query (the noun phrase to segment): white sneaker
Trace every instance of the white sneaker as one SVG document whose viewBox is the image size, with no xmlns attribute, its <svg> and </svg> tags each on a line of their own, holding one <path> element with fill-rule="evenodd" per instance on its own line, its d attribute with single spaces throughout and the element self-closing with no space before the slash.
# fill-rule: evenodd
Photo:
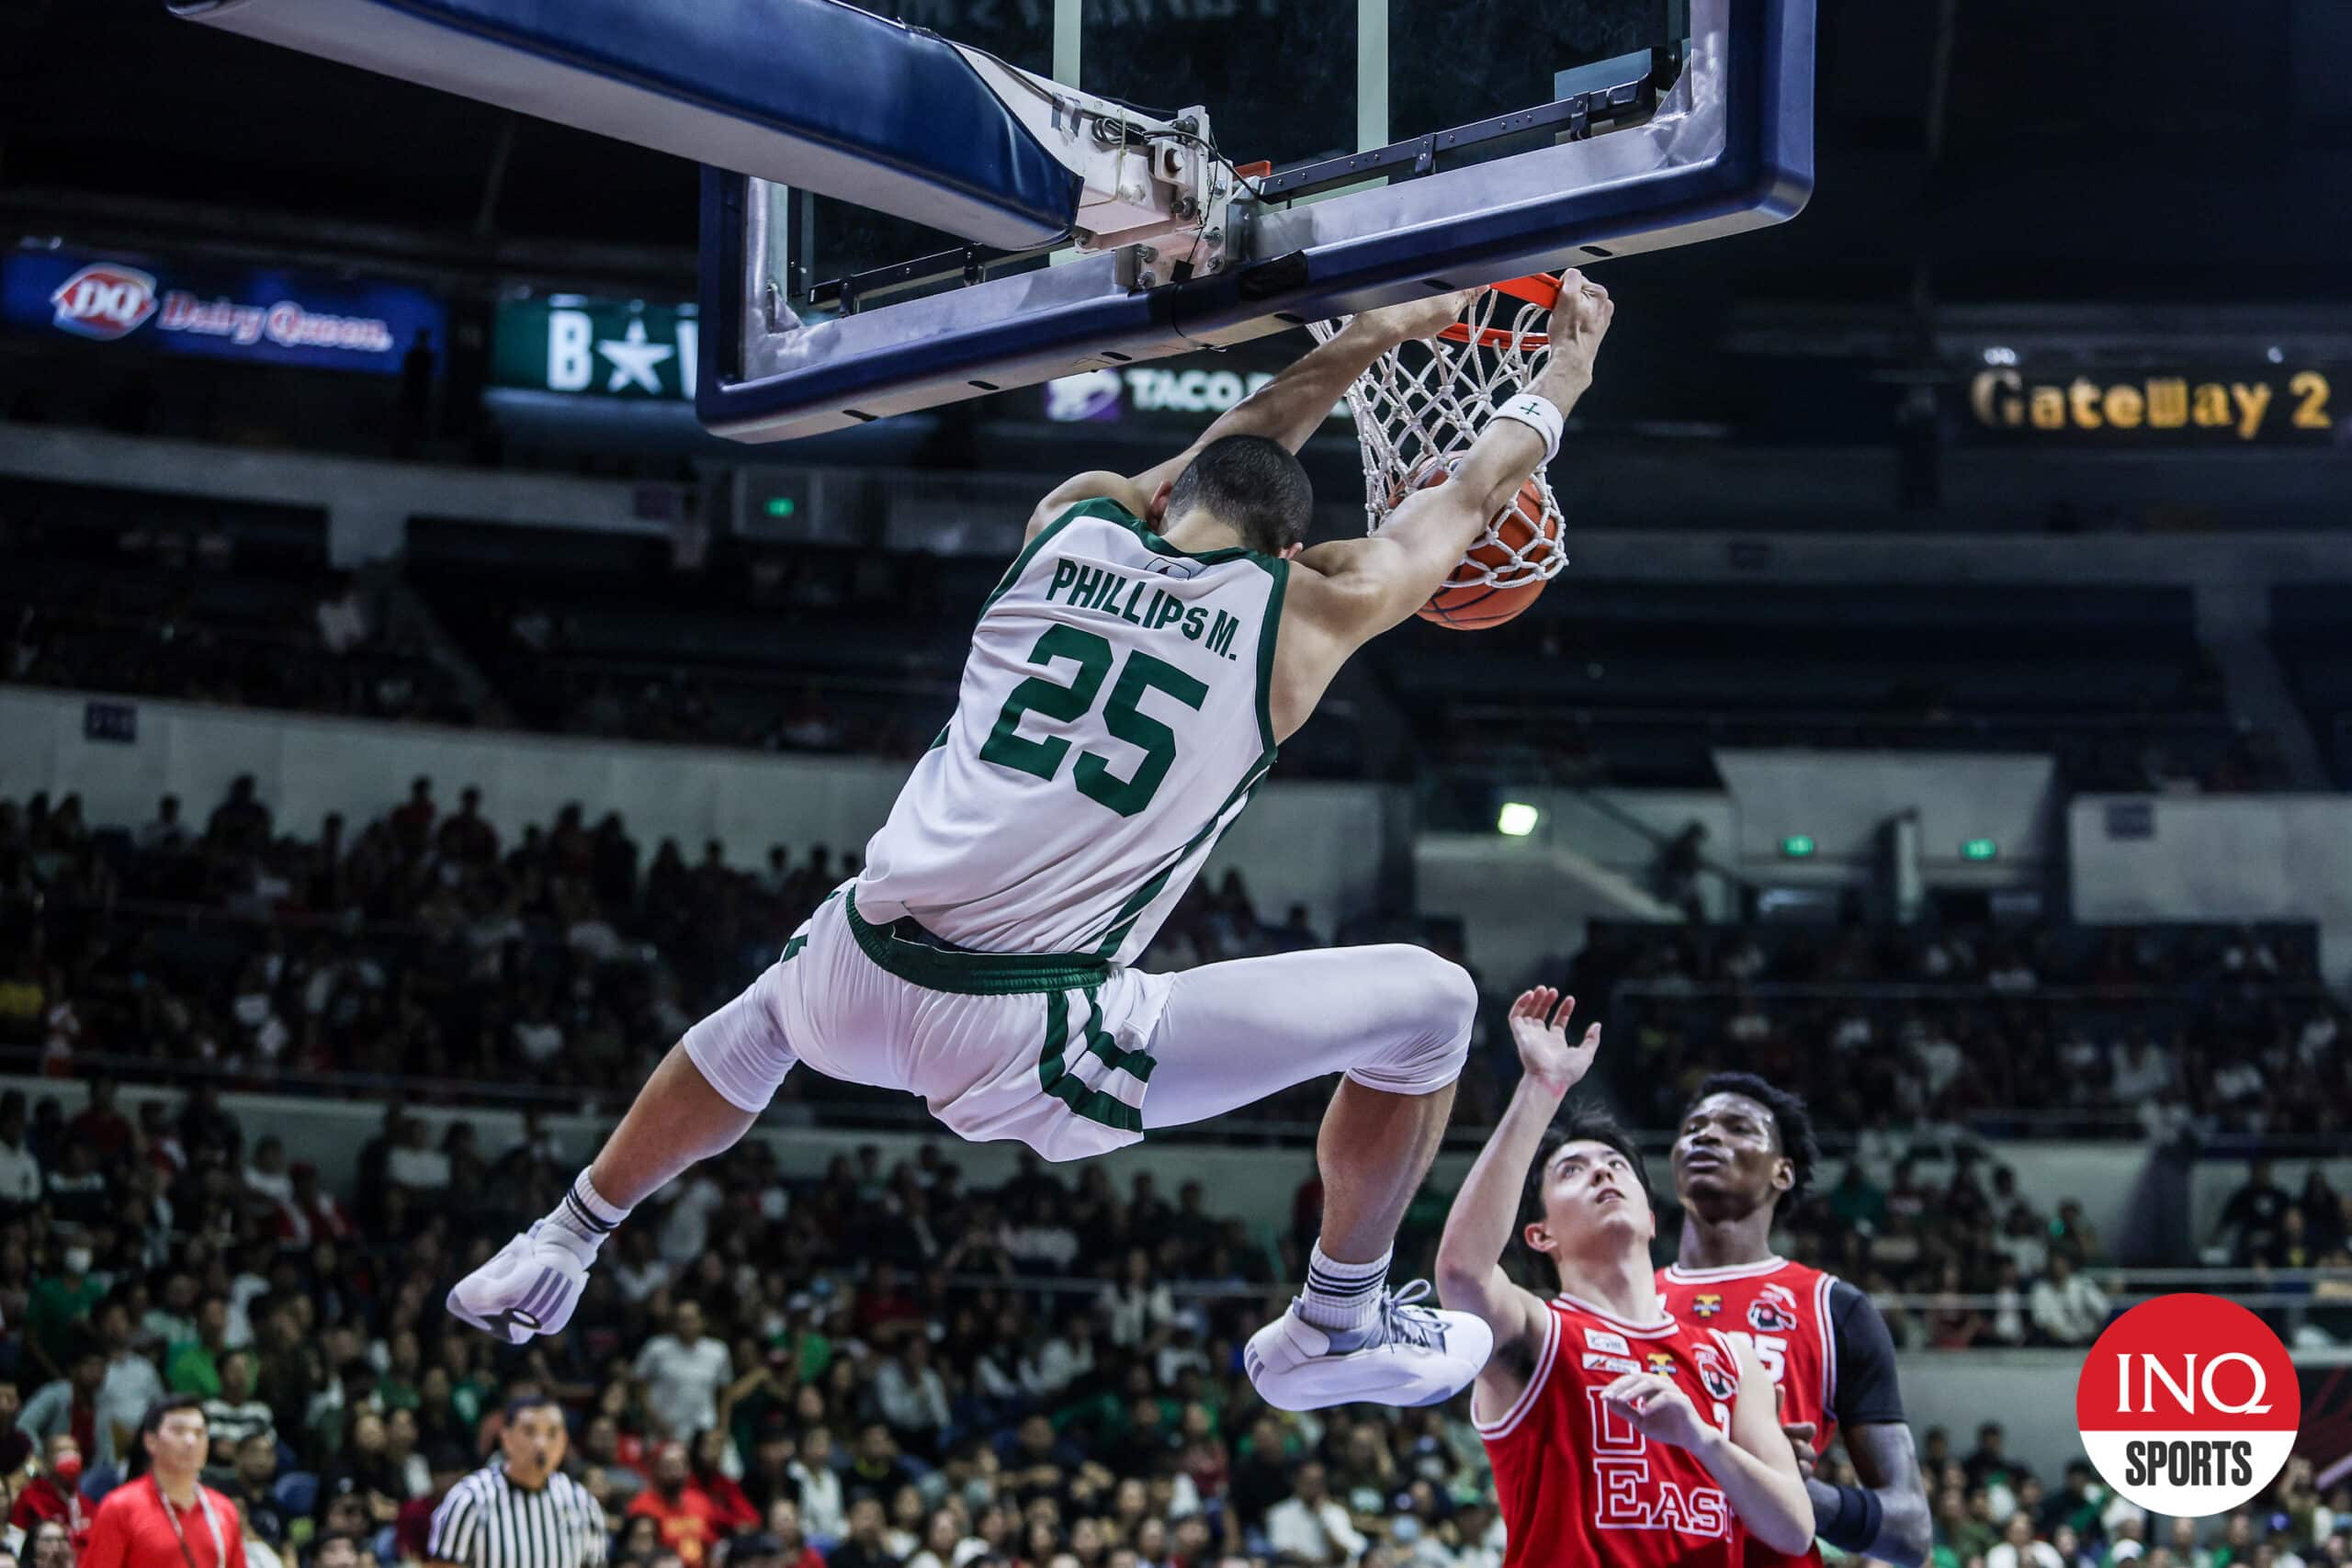
<svg viewBox="0 0 2352 1568">
<path fill-rule="evenodd" d="M 552 1335 L 566 1326 L 584 1289 L 588 1258 L 564 1238 L 547 1235 L 547 1223 L 541 1220 L 514 1238 L 492 1258 L 453 1287 L 447 1298 L 447 1309 L 457 1318 L 511 1345 L 521 1345 L 537 1335 Z"/>
<path fill-rule="evenodd" d="M 1416 1305 L 1430 1292 L 1426 1280 L 1385 1293 L 1372 1325 L 1364 1329 L 1334 1333 L 1306 1321 L 1295 1298 L 1286 1314 L 1251 1336 L 1243 1359 L 1253 1385 L 1269 1404 L 1288 1411 L 1303 1411 L 1360 1402 L 1410 1407 L 1440 1404 L 1464 1390 L 1481 1371 L 1494 1349 L 1492 1329 L 1477 1315 Z"/>
</svg>

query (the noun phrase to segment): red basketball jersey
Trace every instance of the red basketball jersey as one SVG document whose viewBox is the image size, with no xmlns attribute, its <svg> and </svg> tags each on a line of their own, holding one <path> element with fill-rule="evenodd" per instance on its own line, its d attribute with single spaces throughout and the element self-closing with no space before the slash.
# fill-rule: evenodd
<svg viewBox="0 0 2352 1568">
<path fill-rule="evenodd" d="M 1728 1433 L 1738 1384 L 1736 1349 L 1724 1336 L 1667 1317 L 1648 1326 L 1635 1325 L 1565 1294 L 1550 1303 L 1531 1381 L 1509 1410 L 1478 1427 L 1492 1465 L 1508 1540 L 1503 1568 L 1737 1568 L 1745 1533 L 1720 1486 L 1689 1450 L 1649 1439 L 1599 1398 L 1602 1390 L 1626 1371 L 1650 1372 L 1672 1378 L 1702 1416 Z"/>
<path fill-rule="evenodd" d="M 1782 1424 L 1813 1423 L 1817 1429 L 1813 1443 L 1817 1451 L 1826 1452 L 1835 1432 L 1836 1353 L 1830 1300 L 1836 1277 L 1794 1261 L 1775 1258 L 1760 1263 L 1711 1270 L 1687 1270 L 1675 1264 L 1657 1272 L 1657 1287 L 1668 1311 L 1686 1323 L 1746 1336 L 1774 1382 Z M 1751 1540 L 1746 1547 L 1745 1568 L 1782 1568 L 1822 1562 L 1817 1545 L 1792 1558 Z"/>
</svg>

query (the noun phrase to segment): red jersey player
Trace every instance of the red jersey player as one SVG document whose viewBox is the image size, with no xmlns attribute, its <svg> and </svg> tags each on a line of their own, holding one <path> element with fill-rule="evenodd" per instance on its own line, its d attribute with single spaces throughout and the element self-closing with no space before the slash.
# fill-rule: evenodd
<svg viewBox="0 0 2352 1568">
<path fill-rule="evenodd" d="M 1798 1445 L 1822 1540 L 1850 1552 L 1912 1568 L 1930 1551 L 1931 1523 L 1910 1430 L 1905 1421 L 1891 1337 L 1874 1305 L 1851 1283 L 1772 1253 L 1770 1238 L 1776 1212 L 1801 1200 L 1819 1155 L 1804 1100 L 1750 1074 L 1724 1072 L 1703 1081 L 1683 1117 L 1672 1152 L 1673 1175 L 1686 1216 L 1678 1261 L 1657 1274 L 1660 1294 L 1680 1322 L 1713 1326 L 1747 1338 L 1777 1387 L 1781 1420 Z M 1860 1486 L 1836 1486 L 1814 1474 L 1810 1461 L 1842 1428 Z M 1750 1543 L 1745 1568 L 1792 1568 L 1821 1562 L 1816 1548 L 1789 1558 Z"/>
<path fill-rule="evenodd" d="M 1441 1245 L 1437 1272 L 1442 1301 L 1484 1320 L 1494 1331 L 1495 1350 L 1474 1385 L 1473 1415 L 1487 1448 L 1508 1536 L 1505 1568 L 1738 1568 L 1743 1542 L 1751 1538 L 1787 1552 L 1802 1551 L 1813 1540 L 1814 1514 L 1789 1441 L 1776 1421 L 1770 1380 L 1745 1341 L 1713 1328 L 1679 1322 L 1661 1306 L 1648 1252 L 1657 1227 L 1638 1150 L 1612 1122 L 1579 1115 L 1556 1140 L 1545 1136 L 1564 1095 L 1589 1069 L 1600 1038 L 1597 1025 L 1572 1046 L 1566 1033 L 1574 1001 L 1543 987 L 1521 995 L 1510 1013 L 1525 1075 L 1455 1201 Z M 1498 1266 L 1526 1198 L 1533 1201 L 1521 1237 L 1555 1275 L 1559 1294 L 1549 1302 L 1514 1284 Z"/>
</svg>

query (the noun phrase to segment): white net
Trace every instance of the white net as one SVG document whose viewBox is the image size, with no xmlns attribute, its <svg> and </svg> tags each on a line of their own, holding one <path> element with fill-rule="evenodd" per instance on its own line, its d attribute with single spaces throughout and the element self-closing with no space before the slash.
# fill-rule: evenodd
<svg viewBox="0 0 2352 1568">
<path fill-rule="evenodd" d="M 1348 394 L 1363 457 L 1368 531 L 1375 531 L 1407 497 L 1460 462 L 1501 402 L 1535 378 L 1548 358 L 1549 307 L 1498 288 L 1483 290 L 1466 309 L 1462 324 L 1446 337 L 1404 344 L 1381 355 L 1356 381 Z M 1513 587 L 1549 580 L 1565 567 L 1561 512 L 1541 467 L 1529 483 L 1541 498 L 1541 518 L 1530 514 L 1528 496 L 1499 512 L 1452 578 L 1449 586 Z M 1351 318 L 1308 323 L 1317 343 L 1330 340 Z M 1526 526 L 1506 527 L 1516 514 Z"/>
</svg>

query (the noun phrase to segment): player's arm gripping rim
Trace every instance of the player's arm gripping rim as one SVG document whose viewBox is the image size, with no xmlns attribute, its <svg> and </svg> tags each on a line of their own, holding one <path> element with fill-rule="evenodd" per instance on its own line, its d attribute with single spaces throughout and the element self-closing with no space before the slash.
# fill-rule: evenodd
<svg viewBox="0 0 2352 1568">
<path fill-rule="evenodd" d="M 1490 421 L 1448 482 L 1416 491 L 1394 511 L 1378 531 L 1367 537 L 1328 542 L 1305 550 L 1296 565 L 1321 578 L 1328 591 L 1300 599 L 1317 630 L 1342 644 L 1340 656 L 1399 624 L 1423 606 L 1470 551 L 1495 514 L 1510 503 L 1544 458 L 1544 438 L 1527 424 L 1510 419 Z M 1605 289 L 1573 268 L 1563 275 L 1549 326 L 1551 355 L 1544 372 L 1523 390 L 1548 400 L 1566 417 L 1591 383 L 1596 355 L 1613 319 L 1614 306 Z"/>
<path fill-rule="evenodd" d="M 1024 543 L 1071 506 L 1091 499 L 1109 499 L 1139 519 L 1151 520 L 1159 500 L 1200 452 L 1216 441 L 1237 435 L 1257 435 L 1276 441 L 1295 454 L 1319 427 L 1356 378 L 1383 354 L 1407 342 L 1430 338 L 1459 319 L 1464 308 L 1479 290 L 1468 290 L 1360 314 L 1329 342 L 1318 345 L 1213 423 L 1183 453 L 1133 477 L 1098 469 L 1079 474 L 1058 486 L 1038 504 L 1025 529 Z"/>
<path fill-rule="evenodd" d="M 1476 1381 L 1474 1408 L 1492 1416 L 1510 1408 L 1533 1375 L 1550 1307 L 1534 1294 L 1512 1282 L 1499 1264 L 1511 1236 L 1530 1168 L 1565 1095 L 1588 1073 L 1599 1045 L 1600 1028 L 1596 1022 L 1573 1047 L 1566 1036 L 1576 1001 L 1548 987 L 1538 987 L 1520 996 L 1510 1011 L 1510 1025 L 1524 1071 L 1511 1100 L 1454 1200 L 1442 1236 L 1436 1266 L 1437 1289 L 1443 1307 L 1473 1314 L 1487 1323 L 1494 1334 L 1494 1352 Z"/>
</svg>

